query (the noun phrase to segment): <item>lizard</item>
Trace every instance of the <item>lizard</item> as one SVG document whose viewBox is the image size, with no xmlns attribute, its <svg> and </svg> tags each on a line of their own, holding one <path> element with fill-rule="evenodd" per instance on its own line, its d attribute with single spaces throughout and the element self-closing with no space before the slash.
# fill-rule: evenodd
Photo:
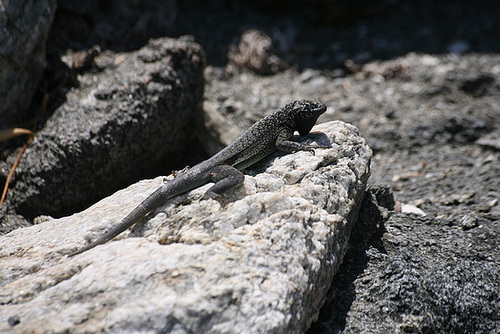
<svg viewBox="0 0 500 334">
<path fill-rule="evenodd" d="M 291 153 L 302 150 L 314 153 L 314 148 L 322 148 L 322 146 L 315 146 L 290 140 L 296 131 L 302 136 L 307 135 L 315 124 L 319 116 L 326 111 L 326 106 L 317 100 L 298 100 L 284 106 L 272 114 L 257 122 L 242 134 L 232 143 L 208 159 L 197 164 L 164 184 L 147 197 L 137 206 L 118 224 L 89 244 L 68 255 L 72 257 L 109 241 L 131 227 L 153 210 L 169 199 L 212 182 L 215 183 L 204 194 L 203 199 L 216 199 L 223 207 L 224 201 L 222 194 L 227 191 L 244 182 L 244 174 L 240 171 L 247 168 L 276 151 Z"/>
</svg>

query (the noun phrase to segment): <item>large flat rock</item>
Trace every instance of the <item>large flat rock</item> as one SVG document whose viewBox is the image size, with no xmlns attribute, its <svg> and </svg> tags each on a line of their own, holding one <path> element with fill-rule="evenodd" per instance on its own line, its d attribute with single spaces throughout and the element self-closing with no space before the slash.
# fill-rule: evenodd
<svg viewBox="0 0 500 334">
<path fill-rule="evenodd" d="M 333 277 L 342 261 L 353 225 L 357 216 L 370 170 L 371 151 L 354 127 L 342 122 L 330 122 L 316 126 L 306 140 L 323 145 L 332 144 L 330 149 L 316 149 L 316 155 L 306 152 L 285 155 L 277 153 L 248 171 L 244 185 L 226 196 L 230 202 L 224 209 L 214 200 L 200 200 L 208 185 L 173 199 L 151 214 L 130 233 L 72 258 L 65 256 L 117 223 L 135 206 L 165 181 L 163 177 L 142 181 L 116 193 L 80 213 L 14 231 L 0 238 L 0 331 L 42 333 L 126 332 L 177 333 L 226 333 L 303 332 L 317 316 Z"/>
</svg>

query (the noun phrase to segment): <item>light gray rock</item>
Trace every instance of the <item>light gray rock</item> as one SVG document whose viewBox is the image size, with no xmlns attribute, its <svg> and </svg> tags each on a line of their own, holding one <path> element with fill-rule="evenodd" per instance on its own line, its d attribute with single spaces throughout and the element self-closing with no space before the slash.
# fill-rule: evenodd
<svg viewBox="0 0 500 334">
<path fill-rule="evenodd" d="M 14 228 L 12 216 L 1 221 L 7 207 L 29 219 L 42 214 L 60 216 L 70 214 L 82 209 L 128 184 L 141 175 L 157 173 L 159 169 L 166 170 L 178 154 L 185 152 L 187 146 L 195 140 L 194 121 L 202 101 L 204 82 L 203 76 L 204 53 L 201 47 L 188 38 L 174 39 L 162 38 L 151 41 L 139 51 L 115 54 L 108 51 L 103 53 L 95 59 L 97 70 L 78 75 L 79 86 L 66 93 L 66 101 L 51 115 L 24 154 L 14 175 L 5 204 L 0 212 L 0 231 L 7 232 Z M 18 152 L 13 152 L 5 162 L 0 163 L 0 169 L 6 176 Z"/>
<path fill-rule="evenodd" d="M 331 143 L 330 149 L 317 149 L 315 156 L 306 151 L 287 155 L 278 154 L 260 163 L 247 174 L 244 185 L 226 195 L 230 203 L 223 209 L 214 200 L 200 200 L 206 186 L 175 198 L 151 214 L 130 233 L 73 258 L 65 255 L 101 234 L 115 224 L 143 199 L 165 181 L 163 177 L 142 181 L 116 193 L 80 213 L 14 231 L 0 238 L 0 332 L 25 333 L 143 332 L 154 333 L 299 333 L 304 331 L 317 316 L 332 278 L 342 261 L 353 223 L 356 219 L 370 170 L 371 151 L 354 127 L 341 122 L 329 122 L 315 127 L 308 139 L 322 145 Z"/>
<path fill-rule="evenodd" d="M 0 1 L 0 102 L 0 129 L 17 126 L 24 120 L 25 112 L 29 105 L 46 65 L 45 50 L 46 41 L 56 9 L 57 0 L 12 0 L 10 1 Z"/>
</svg>

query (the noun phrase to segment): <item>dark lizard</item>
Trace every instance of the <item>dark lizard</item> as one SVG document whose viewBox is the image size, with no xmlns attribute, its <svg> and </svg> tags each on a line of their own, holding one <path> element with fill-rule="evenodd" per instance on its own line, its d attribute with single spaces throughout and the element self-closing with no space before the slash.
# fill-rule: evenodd
<svg viewBox="0 0 500 334">
<path fill-rule="evenodd" d="M 319 116 L 326 111 L 326 106 L 316 100 L 298 100 L 287 105 L 259 121 L 247 130 L 231 144 L 210 158 L 194 166 L 163 185 L 146 198 L 123 219 L 120 224 L 116 225 L 103 235 L 83 248 L 72 253 L 68 256 L 73 256 L 86 251 L 110 240 L 132 226 L 151 211 L 158 207 L 167 200 L 173 197 L 197 188 L 210 182 L 214 182 L 213 186 L 206 191 L 204 198 L 211 198 L 223 203 L 221 194 L 244 182 L 244 174 L 239 171 L 254 164 L 263 158 L 278 150 L 287 153 L 303 150 L 314 153 L 314 146 L 289 140 L 297 130 L 301 136 L 307 135 L 315 124 Z"/>
</svg>

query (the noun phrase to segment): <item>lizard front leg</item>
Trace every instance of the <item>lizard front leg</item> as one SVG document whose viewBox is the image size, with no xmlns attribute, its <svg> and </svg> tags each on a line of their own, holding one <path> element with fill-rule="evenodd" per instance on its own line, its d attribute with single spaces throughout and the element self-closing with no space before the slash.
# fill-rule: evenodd
<svg viewBox="0 0 500 334">
<path fill-rule="evenodd" d="M 289 140 L 293 135 L 293 130 L 289 129 L 283 129 L 279 134 L 276 140 L 275 146 L 277 150 L 287 153 L 293 153 L 299 151 L 306 151 L 310 152 L 314 155 L 315 153 L 314 148 L 320 148 L 322 147 L 314 146 L 309 144 L 301 143 Z"/>
</svg>

